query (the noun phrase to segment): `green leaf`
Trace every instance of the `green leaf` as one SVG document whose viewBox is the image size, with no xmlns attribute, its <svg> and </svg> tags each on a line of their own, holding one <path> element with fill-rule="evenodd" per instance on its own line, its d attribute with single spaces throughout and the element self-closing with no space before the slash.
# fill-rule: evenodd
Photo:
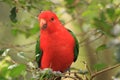
<svg viewBox="0 0 120 80">
<path fill-rule="evenodd" d="M 106 64 L 102 63 L 98 63 L 94 65 L 94 69 L 98 71 L 101 70 L 106 67 Z"/>
<path fill-rule="evenodd" d="M 97 46 L 96 52 L 98 52 L 104 50 L 108 48 L 106 44 L 104 44 L 100 45 L 98 48 Z"/>
<path fill-rule="evenodd" d="M 5 62 L 1 61 L 0 62 L 1 66 L 0 67 L 0 80 L 4 79 L 2 80 L 8 80 L 6 76 L 10 76 L 9 75 L 10 70 L 9 72 L 8 67 L 10 65 L 6 60 Z M 3 62 L 3 63 L 2 64 L 2 62 Z"/>
<path fill-rule="evenodd" d="M 120 14 L 120 9 L 118 7 L 115 11 L 115 15 L 119 16 Z"/>
<path fill-rule="evenodd" d="M 0 80 L 7 80 L 5 77 L 1 76 L 0 75 Z"/>
<path fill-rule="evenodd" d="M 11 70 L 10 68 L 11 73 L 10 71 L 10 76 L 14 78 L 19 76 L 22 75 L 23 71 L 24 73 L 26 69 L 26 66 L 22 64 L 21 64 L 17 65 L 17 66 L 12 68 Z"/>
<path fill-rule="evenodd" d="M 73 13 L 75 9 L 75 5 L 73 5 L 74 1 L 75 0 L 66 0 L 66 7 L 68 8 L 67 11 L 67 12 L 72 13 Z"/>
<path fill-rule="evenodd" d="M 66 0 L 67 4 L 69 5 L 73 4 L 74 0 Z"/>
<path fill-rule="evenodd" d="M 12 31 L 11 31 L 13 35 L 15 35 L 16 36 L 18 32 L 18 30 L 16 29 L 12 29 Z"/>
<path fill-rule="evenodd" d="M 102 11 L 100 14 L 100 19 L 103 23 L 104 22 L 106 21 L 106 17 L 104 12 Z"/>
<path fill-rule="evenodd" d="M 39 24 L 37 23 L 33 25 L 35 26 L 33 28 L 29 30 L 30 34 L 33 35 L 40 31 L 39 26 Z"/>
<path fill-rule="evenodd" d="M 51 80 L 52 76 L 53 76 L 52 69 L 48 68 L 47 68 L 41 71 L 41 73 L 40 80 L 46 80 L 50 79 Z"/>
<path fill-rule="evenodd" d="M 5 50 L 6 49 L 0 49 L 0 55 L 2 55 Z"/>
<path fill-rule="evenodd" d="M 106 13 L 108 14 L 109 18 L 113 20 L 115 12 L 115 10 L 112 6 L 112 8 L 107 8 Z"/>
<path fill-rule="evenodd" d="M 18 1 L 22 4 L 25 4 L 27 2 L 24 0 L 20 0 Z"/>
<path fill-rule="evenodd" d="M 10 50 L 11 49 L 6 49 L 2 54 L 3 57 L 7 56 L 7 55 Z"/>
<path fill-rule="evenodd" d="M 15 23 L 17 22 L 16 15 L 17 17 L 16 11 L 17 13 L 16 7 L 13 7 L 10 12 L 11 13 L 9 17 L 10 17 L 11 21 Z"/>
<path fill-rule="evenodd" d="M 99 15 L 99 17 L 95 17 L 94 20 L 94 24 L 97 29 L 101 30 L 107 35 L 112 36 L 111 31 L 112 27 L 113 29 L 113 24 L 112 26 L 108 20 L 108 17 L 106 17 L 106 12 L 105 11 L 101 11 Z"/>
</svg>

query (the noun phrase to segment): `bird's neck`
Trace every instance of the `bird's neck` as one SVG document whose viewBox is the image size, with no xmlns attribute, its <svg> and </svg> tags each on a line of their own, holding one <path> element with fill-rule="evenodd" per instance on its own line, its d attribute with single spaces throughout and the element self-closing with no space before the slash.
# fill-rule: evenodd
<svg viewBox="0 0 120 80">
<path fill-rule="evenodd" d="M 60 31 L 64 29 L 64 26 L 61 24 L 57 25 L 50 26 L 52 27 L 45 30 L 42 30 L 41 29 L 40 34 L 49 35 L 53 34 Z M 49 27 L 49 26 L 48 25 L 48 27 Z"/>
</svg>

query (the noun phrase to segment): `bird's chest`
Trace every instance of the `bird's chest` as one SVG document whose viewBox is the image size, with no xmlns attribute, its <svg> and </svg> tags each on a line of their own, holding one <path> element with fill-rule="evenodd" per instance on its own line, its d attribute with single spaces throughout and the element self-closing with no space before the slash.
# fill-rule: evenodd
<svg viewBox="0 0 120 80">
<path fill-rule="evenodd" d="M 70 34 L 66 33 L 61 33 L 57 32 L 54 34 L 43 36 L 41 36 L 40 40 L 41 38 L 40 42 L 41 40 L 40 45 L 40 46 L 43 50 L 43 51 L 51 53 L 49 52 L 53 53 L 51 54 L 59 53 L 63 52 L 67 50 L 72 49 L 74 43 L 74 39 L 73 38 Z"/>
<path fill-rule="evenodd" d="M 46 36 L 41 36 L 40 39 L 40 48 L 42 49 L 43 53 L 42 59 L 41 62 L 41 68 L 44 69 L 42 68 L 47 68 L 49 67 L 56 71 L 64 71 L 70 66 L 73 61 L 74 55 L 73 50 L 74 52 L 74 39 L 69 33 L 69 32 L 67 33 L 62 33 L 64 34 L 60 33 L 56 33 L 48 36 L 44 35 Z"/>
</svg>

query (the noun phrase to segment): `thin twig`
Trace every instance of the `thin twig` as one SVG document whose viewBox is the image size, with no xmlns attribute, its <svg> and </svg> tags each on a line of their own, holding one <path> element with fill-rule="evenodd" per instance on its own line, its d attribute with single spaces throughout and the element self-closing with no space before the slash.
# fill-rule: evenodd
<svg viewBox="0 0 120 80">
<path fill-rule="evenodd" d="M 77 79 L 78 77 L 78 80 L 84 80 L 79 76 L 76 74 L 78 73 L 74 73 L 74 75 Z"/>
<path fill-rule="evenodd" d="M 97 40 L 103 36 L 103 34 L 102 34 L 96 38 L 95 39 L 88 42 L 88 44 L 89 44 Z M 87 38 L 82 41 L 78 43 L 80 44 L 87 40 L 89 38 Z M 85 45 L 86 44 L 83 44 L 79 46 L 81 46 L 81 47 Z"/>
<path fill-rule="evenodd" d="M 59 75 L 62 77 L 66 78 L 70 78 L 74 80 L 77 80 L 78 78 L 70 76 L 64 75 Z"/>
<path fill-rule="evenodd" d="M 0 41 L 0 44 L 4 45 L 11 48 L 20 47 L 27 47 L 36 43 L 35 41 L 27 44 L 19 45 L 14 45 L 7 43 L 8 44 L 5 43 L 1 43 Z"/>
<path fill-rule="evenodd" d="M 16 47 L 27 47 L 36 43 L 36 40 L 35 42 L 27 43 L 29 44 L 19 45 L 13 45 Z"/>
<path fill-rule="evenodd" d="M 115 68 L 120 67 L 120 64 L 116 64 L 116 65 L 106 68 L 93 74 L 92 75 L 90 79 L 91 80 L 93 80 L 93 78 L 103 73 L 111 70 Z"/>
<path fill-rule="evenodd" d="M 12 48 L 18 52 L 22 52 L 20 51 L 25 52 L 29 52 L 27 53 L 32 52 L 34 52 L 34 50 L 23 50 L 24 47 L 28 47 L 35 44 L 37 42 L 32 42 L 27 44 L 19 45 L 15 45 L 7 43 L 6 45 L 6 43 L 2 43 L 0 42 L 1 45 L 3 45 L 2 48 L 11 48 L 12 50 Z"/>
<path fill-rule="evenodd" d="M 84 63 L 86 68 L 88 71 L 91 77 L 92 74 L 92 71 L 90 69 L 88 65 L 84 60 L 83 63 Z"/>
</svg>

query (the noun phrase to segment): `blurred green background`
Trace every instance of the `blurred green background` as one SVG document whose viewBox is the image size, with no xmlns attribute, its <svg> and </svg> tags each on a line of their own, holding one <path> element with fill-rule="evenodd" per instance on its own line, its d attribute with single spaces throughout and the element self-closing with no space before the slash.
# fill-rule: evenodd
<svg viewBox="0 0 120 80">
<path fill-rule="evenodd" d="M 87 74 L 80 76 L 85 80 L 85 76 L 89 79 L 91 77 L 90 73 L 93 74 L 104 69 L 104 68 L 111 67 L 117 64 L 120 64 L 120 0 L 0 0 L 0 80 L 37 80 L 35 72 L 37 70 L 31 69 L 36 67 L 37 65 L 35 61 L 35 44 L 37 39 L 40 34 L 39 33 L 39 26 L 38 22 L 37 17 L 40 12 L 41 11 L 46 10 L 50 10 L 56 13 L 56 14 L 60 20 L 65 26 L 67 28 L 74 32 L 74 33 L 79 41 L 80 49 L 80 53 L 77 62 L 73 63 L 71 67 L 80 70 L 82 74 L 84 71 L 88 70 Z M 120 67 L 107 71 L 104 73 L 102 73 L 94 78 L 94 80 L 120 80 Z M 89 71 L 87 67 L 86 69 L 86 64 L 89 68 Z"/>
</svg>

